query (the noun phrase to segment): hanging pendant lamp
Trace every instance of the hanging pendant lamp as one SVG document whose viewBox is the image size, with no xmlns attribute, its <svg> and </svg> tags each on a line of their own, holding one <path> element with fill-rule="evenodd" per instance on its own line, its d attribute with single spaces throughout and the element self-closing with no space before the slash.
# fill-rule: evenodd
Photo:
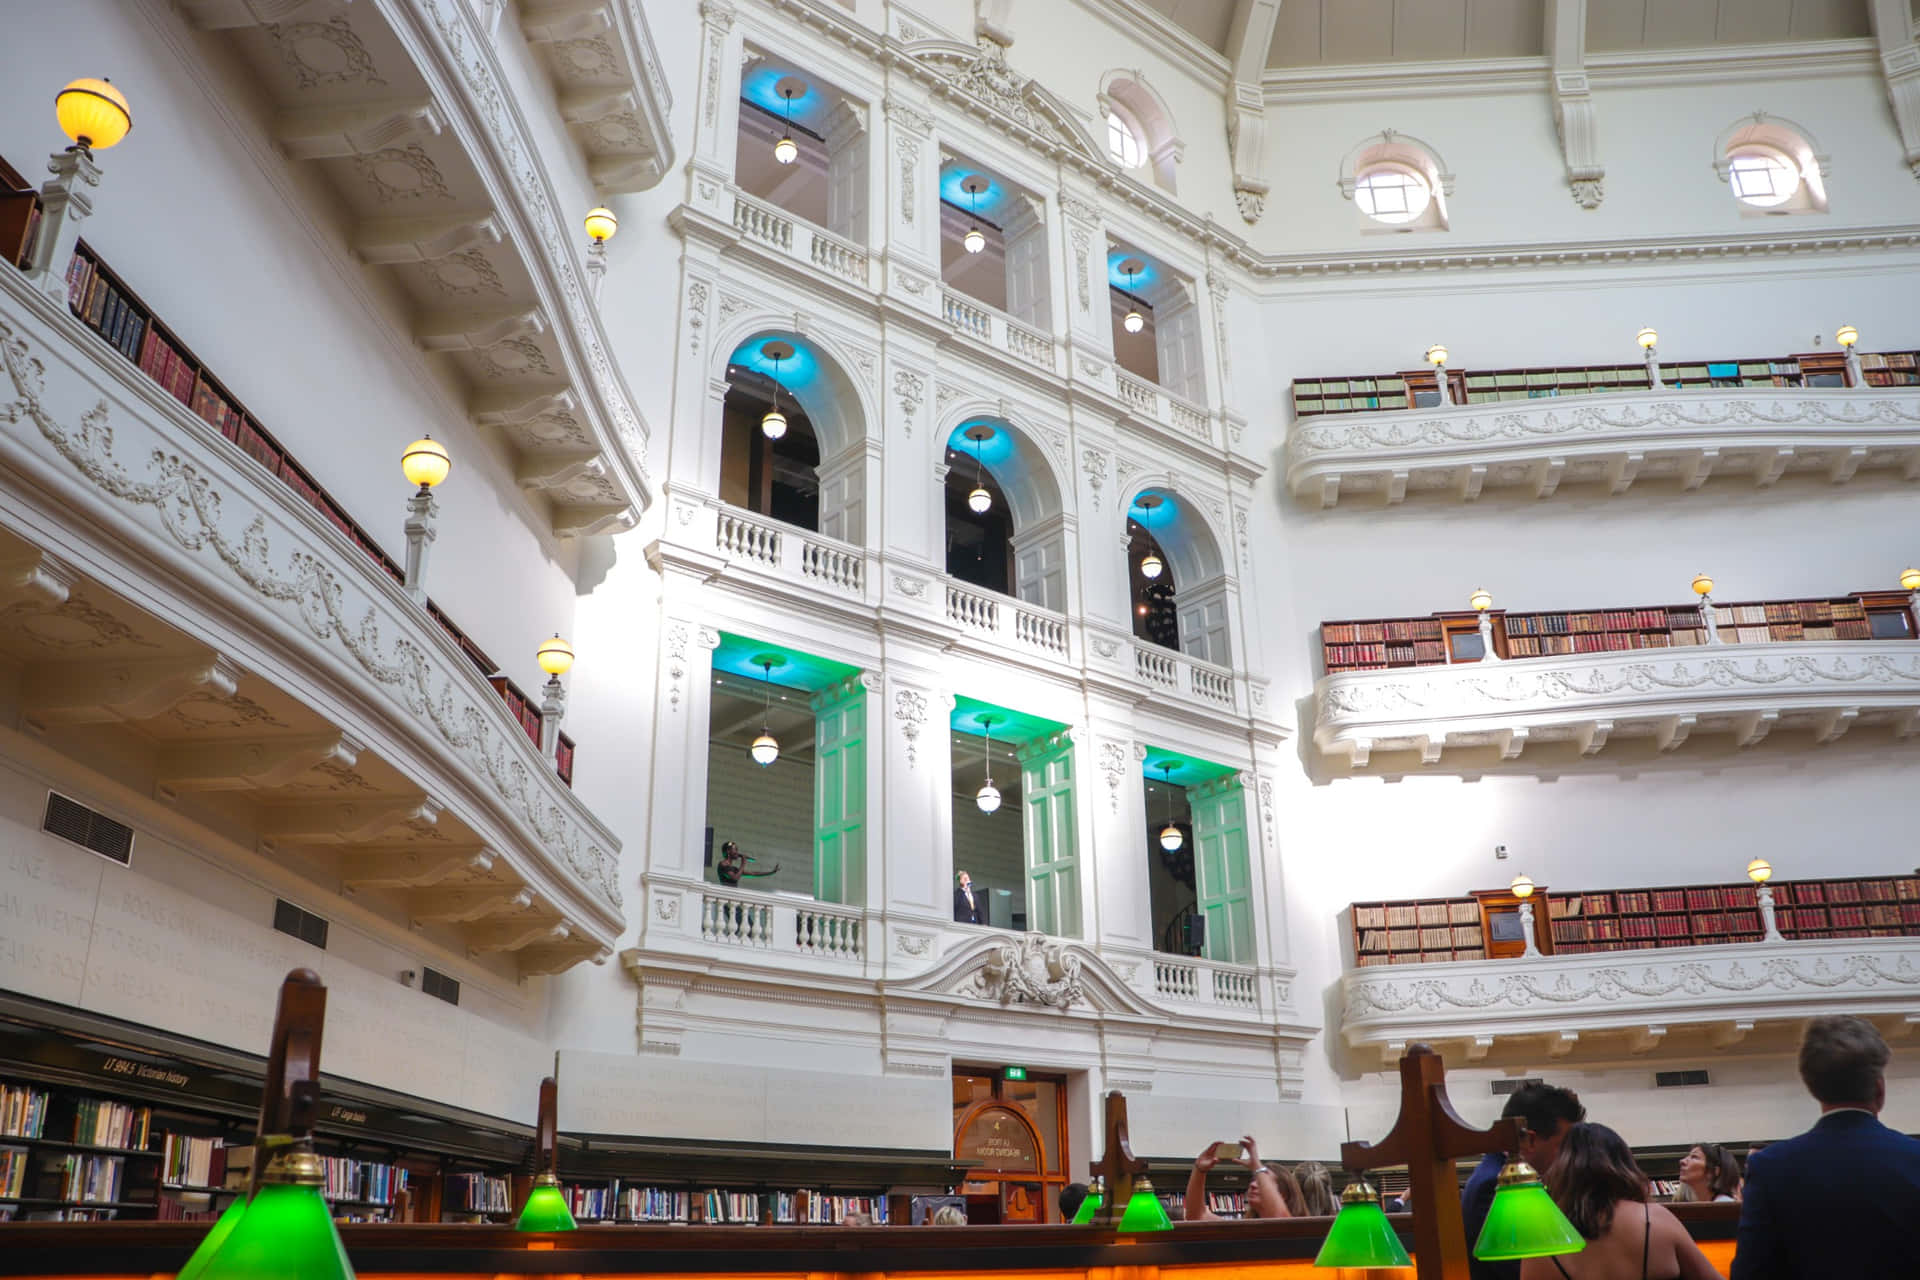
<svg viewBox="0 0 1920 1280">
<path fill-rule="evenodd" d="M 755 763 L 763 767 L 769 766 L 778 759 L 780 751 L 779 742 L 770 734 L 771 687 L 770 672 L 774 660 L 764 657 L 759 661 L 763 668 L 763 680 L 765 684 L 765 702 L 763 710 L 763 729 L 751 744 L 750 753 Z"/>
<path fill-rule="evenodd" d="M 763 435 L 770 440 L 779 440 L 787 433 L 789 422 L 780 408 L 779 392 L 781 387 L 780 368 L 783 360 L 794 353 L 794 347 L 783 341 L 774 341 L 763 345 L 762 354 L 774 362 L 772 406 L 763 416 L 760 424 Z"/>
<path fill-rule="evenodd" d="M 973 442 L 976 460 L 976 483 L 967 498 L 969 509 L 978 514 L 984 514 L 992 508 L 992 496 L 984 484 L 984 474 L 981 459 L 981 450 L 985 441 L 993 437 L 994 429 L 983 424 L 977 424 L 966 429 L 965 438 Z"/>
<path fill-rule="evenodd" d="M 1142 576 L 1149 580 L 1156 580 L 1161 576 L 1164 570 L 1164 563 L 1157 551 L 1150 549 L 1140 562 L 1140 569 Z"/>
<path fill-rule="evenodd" d="M 1174 821 L 1174 810 L 1170 782 L 1171 762 L 1163 762 L 1163 784 L 1167 789 L 1168 800 L 1167 807 L 1168 821 L 1159 834 L 1159 843 L 1162 849 L 1168 852 L 1176 852 L 1181 849 L 1184 843 L 1184 836 Z"/>
<path fill-rule="evenodd" d="M 990 184 L 986 178 L 978 174 L 969 176 L 961 182 L 962 189 L 969 194 L 972 223 L 962 239 L 963 249 L 969 254 L 980 254 L 986 246 L 986 239 L 978 224 L 977 202 L 979 194 L 989 188 Z"/>
<path fill-rule="evenodd" d="M 784 101 L 784 129 L 782 137 L 774 144 L 773 153 L 775 160 L 782 165 L 791 165 L 797 158 L 797 144 L 792 136 L 791 117 L 791 105 L 793 98 L 803 91 L 803 86 L 796 80 L 790 77 L 782 80 L 775 89 Z"/>
<path fill-rule="evenodd" d="M 979 720 L 985 739 L 985 747 L 983 756 L 986 772 L 985 780 L 976 795 L 976 803 L 981 812 L 988 814 L 995 813 L 1001 804 L 1001 793 L 995 786 L 991 777 L 991 736 L 990 732 L 993 716 L 983 716 Z"/>
<path fill-rule="evenodd" d="M 1130 258 L 1121 265 L 1128 277 L 1128 286 L 1126 291 L 1130 306 L 1123 318 L 1123 327 L 1127 333 L 1134 334 L 1140 333 L 1144 327 L 1144 317 L 1135 294 L 1135 285 L 1137 274 L 1144 264 L 1137 259 Z"/>
</svg>

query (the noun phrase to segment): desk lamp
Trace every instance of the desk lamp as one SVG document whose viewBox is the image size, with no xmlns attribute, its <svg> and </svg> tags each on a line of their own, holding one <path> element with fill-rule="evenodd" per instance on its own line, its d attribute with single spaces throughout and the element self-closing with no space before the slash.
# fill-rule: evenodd
<svg viewBox="0 0 1920 1280">
<path fill-rule="evenodd" d="M 557 1178 L 557 1085 L 553 1076 L 542 1079 L 540 1088 L 537 1136 L 537 1162 L 540 1168 L 526 1202 L 516 1223 L 516 1230 L 525 1232 L 572 1231 L 577 1227 Z"/>
</svg>

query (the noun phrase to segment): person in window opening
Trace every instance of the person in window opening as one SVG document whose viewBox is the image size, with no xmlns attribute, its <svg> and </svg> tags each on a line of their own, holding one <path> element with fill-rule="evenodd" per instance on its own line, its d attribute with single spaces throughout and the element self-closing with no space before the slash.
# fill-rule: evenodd
<svg viewBox="0 0 1920 1280">
<path fill-rule="evenodd" d="M 743 877 L 763 877 L 778 873 L 781 868 L 778 863 L 768 870 L 747 870 L 748 864 L 757 861 L 750 856 L 743 854 L 735 842 L 729 841 L 723 844 L 721 855 L 716 866 L 716 874 L 720 884 L 738 887 Z"/>
<path fill-rule="evenodd" d="M 1544 1178 L 1551 1196 L 1587 1244 L 1577 1255 L 1529 1259 L 1520 1264 L 1520 1280 L 1722 1280 L 1718 1273 L 1674 1214 L 1663 1206 L 1648 1203 L 1649 1184 L 1624 1140 L 1613 1130 L 1597 1123 L 1577 1123 L 1567 1127 L 1558 1156 Z"/>
<path fill-rule="evenodd" d="M 1524 1125 L 1516 1154 L 1542 1174 L 1552 1166 L 1568 1128 L 1585 1120 L 1585 1109 L 1571 1090 L 1532 1081 L 1517 1089 L 1502 1109 L 1502 1118 L 1519 1118 Z M 1460 1197 L 1466 1240 L 1475 1241 L 1484 1227 L 1507 1152 L 1487 1154 L 1470 1177 Z M 1520 1280 L 1520 1262 L 1495 1262 L 1469 1258 L 1470 1280 Z"/>
<path fill-rule="evenodd" d="M 1186 1188 L 1183 1216 L 1186 1221 L 1222 1220 L 1207 1205 L 1206 1178 L 1223 1157 L 1245 1165 L 1252 1173 L 1247 1192 L 1246 1219 L 1267 1219 L 1305 1216 L 1299 1185 L 1289 1170 L 1268 1166 L 1260 1161 L 1254 1139 L 1249 1134 L 1240 1140 L 1236 1157 L 1231 1143 L 1212 1143 L 1197 1157 Z"/>
<path fill-rule="evenodd" d="M 1731 1153 L 1719 1144 L 1704 1143 L 1693 1146 L 1679 1161 L 1678 1177 L 1679 1187 L 1673 1198 L 1675 1202 L 1730 1202 L 1735 1200 L 1740 1181 L 1739 1165 Z"/>
<path fill-rule="evenodd" d="M 954 921 L 978 925 L 983 923 L 983 915 L 980 903 L 972 890 L 970 874 L 963 870 L 957 873 L 957 885 L 954 892 Z"/>
</svg>

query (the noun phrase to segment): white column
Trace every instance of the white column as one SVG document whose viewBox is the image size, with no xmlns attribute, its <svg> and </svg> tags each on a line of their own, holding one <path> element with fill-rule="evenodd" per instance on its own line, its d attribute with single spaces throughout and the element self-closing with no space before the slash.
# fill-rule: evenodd
<svg viewBox="0 0 1920 1280">
<path fill-rule="evenodd" d="M 938 312 L 940 265 L 938 179 L 938 146 L 933 134 L 933 119 L 925 110 L 891 95 L 883 105 L 886 122 L 884 148 L 876 154 L 881 211 L 869 224 L 876 233 L 884 227 L 885 255 L 890 266 L 886 288 L 908 304 Z"/>
<path fill-rule="evenodd" d="M 1107 268 L 1107 240 L 1097 201 L 1065 193 L 1060 200 L 1064 238 L 1062 277 L 1067 281 L 1065 330 L 1076 349 L 1104 364 L 1111 364 L 1113 351 Z M 1074 375 L 1096 381 L 1109 381 L 1077 368 Z"/>
<path fill-rule="evenodd" d="M 88 151 L 75 148 L 51 154 L 47 167 L 54 176 L 40 187 L 42 216 L 29 275 L 45 294 L 64 306 L 67 294 L 66 273 L 78 243 L 80 225 L 92 211 L 91 189 L 99 186 L 102 172 Z"/>
</svg>

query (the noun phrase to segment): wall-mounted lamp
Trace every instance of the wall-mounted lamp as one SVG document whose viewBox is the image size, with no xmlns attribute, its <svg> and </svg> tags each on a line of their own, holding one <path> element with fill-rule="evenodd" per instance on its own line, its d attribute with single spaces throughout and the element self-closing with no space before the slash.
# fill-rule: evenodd
<svg viewBox="0 0 1920 1280">
<path fill-rule="evenodd" d="M 1661 389 L 1662 385 L 1660 375 L 1657 348 L 1658 334 L 1653 327 L 1643 327 L 1638 331 L 1637 338 L 1639 346 L 1643 349 L 1647 372 L 1649 389 L 1656 390 Z"/>
<path fill-rule="evenodd" d="M 1704 572 L 1696 574 L 1692 581 L 1691 585 L 1699 600 L 1699 610 L 1709 645 L 1721 643 L 1711 594 L 1715 584 L 1714 579 Z"/>
<path fill-rule="evenodd" d="M 571 668 L 576 653 L 568 642 L 555 633 L 551 638 L 541 643 L 536 650 L 536 661 L 549 677 L 543 689 L 541 751 L 548 759 L 556 759 L 559 730 L 565 714 L 566 694 L 560 678 Z"/>
<path fill-rule="evenodd" d="M 1435 369 L 1440 404 L 1445 405 L 1453 403 L 1446 367 L 1449 352 L 1446 345 L 1435 343 L 1427 349 L 1425 358 Z"/>
<path fill-rule="evenodd" d="M 451 461 L 447 450 L 429 437 L 422 437 L 406 447 L 401 460 L 403 475 L 409 483 L 417 486 L 408 503 L 404 532 L 407 548 L 403 582 L 404 588 L 418 602 L 425 604 L 424 576 L 429 552 L 436 535 L 432 521 L 438 510 L 432 492 L 450 474 Z"/>
<path fill-rule="evenodd" d="M 589 211 L 583 220 L 584 227 L 590 239 L 586 260 L 586 267 L 590 281 L 590 291 L 597 300 L 599 294 L 600 283 L 606 269 L 605 245 L 618 231 L 618 220 L 611 210 L 602 205 Z"/>
<path fill-rule="evenodd" d="M 1851 325 L 1841 325 L 1836 333 L 1836 339 L 1844 349 L 1845 368 L 1848 386 L 1858 387 L 1864 385 L 1864 378 L 1859 356 L 1856 350 L 1859 334 L 1857 329 Z"/>
</svg>

